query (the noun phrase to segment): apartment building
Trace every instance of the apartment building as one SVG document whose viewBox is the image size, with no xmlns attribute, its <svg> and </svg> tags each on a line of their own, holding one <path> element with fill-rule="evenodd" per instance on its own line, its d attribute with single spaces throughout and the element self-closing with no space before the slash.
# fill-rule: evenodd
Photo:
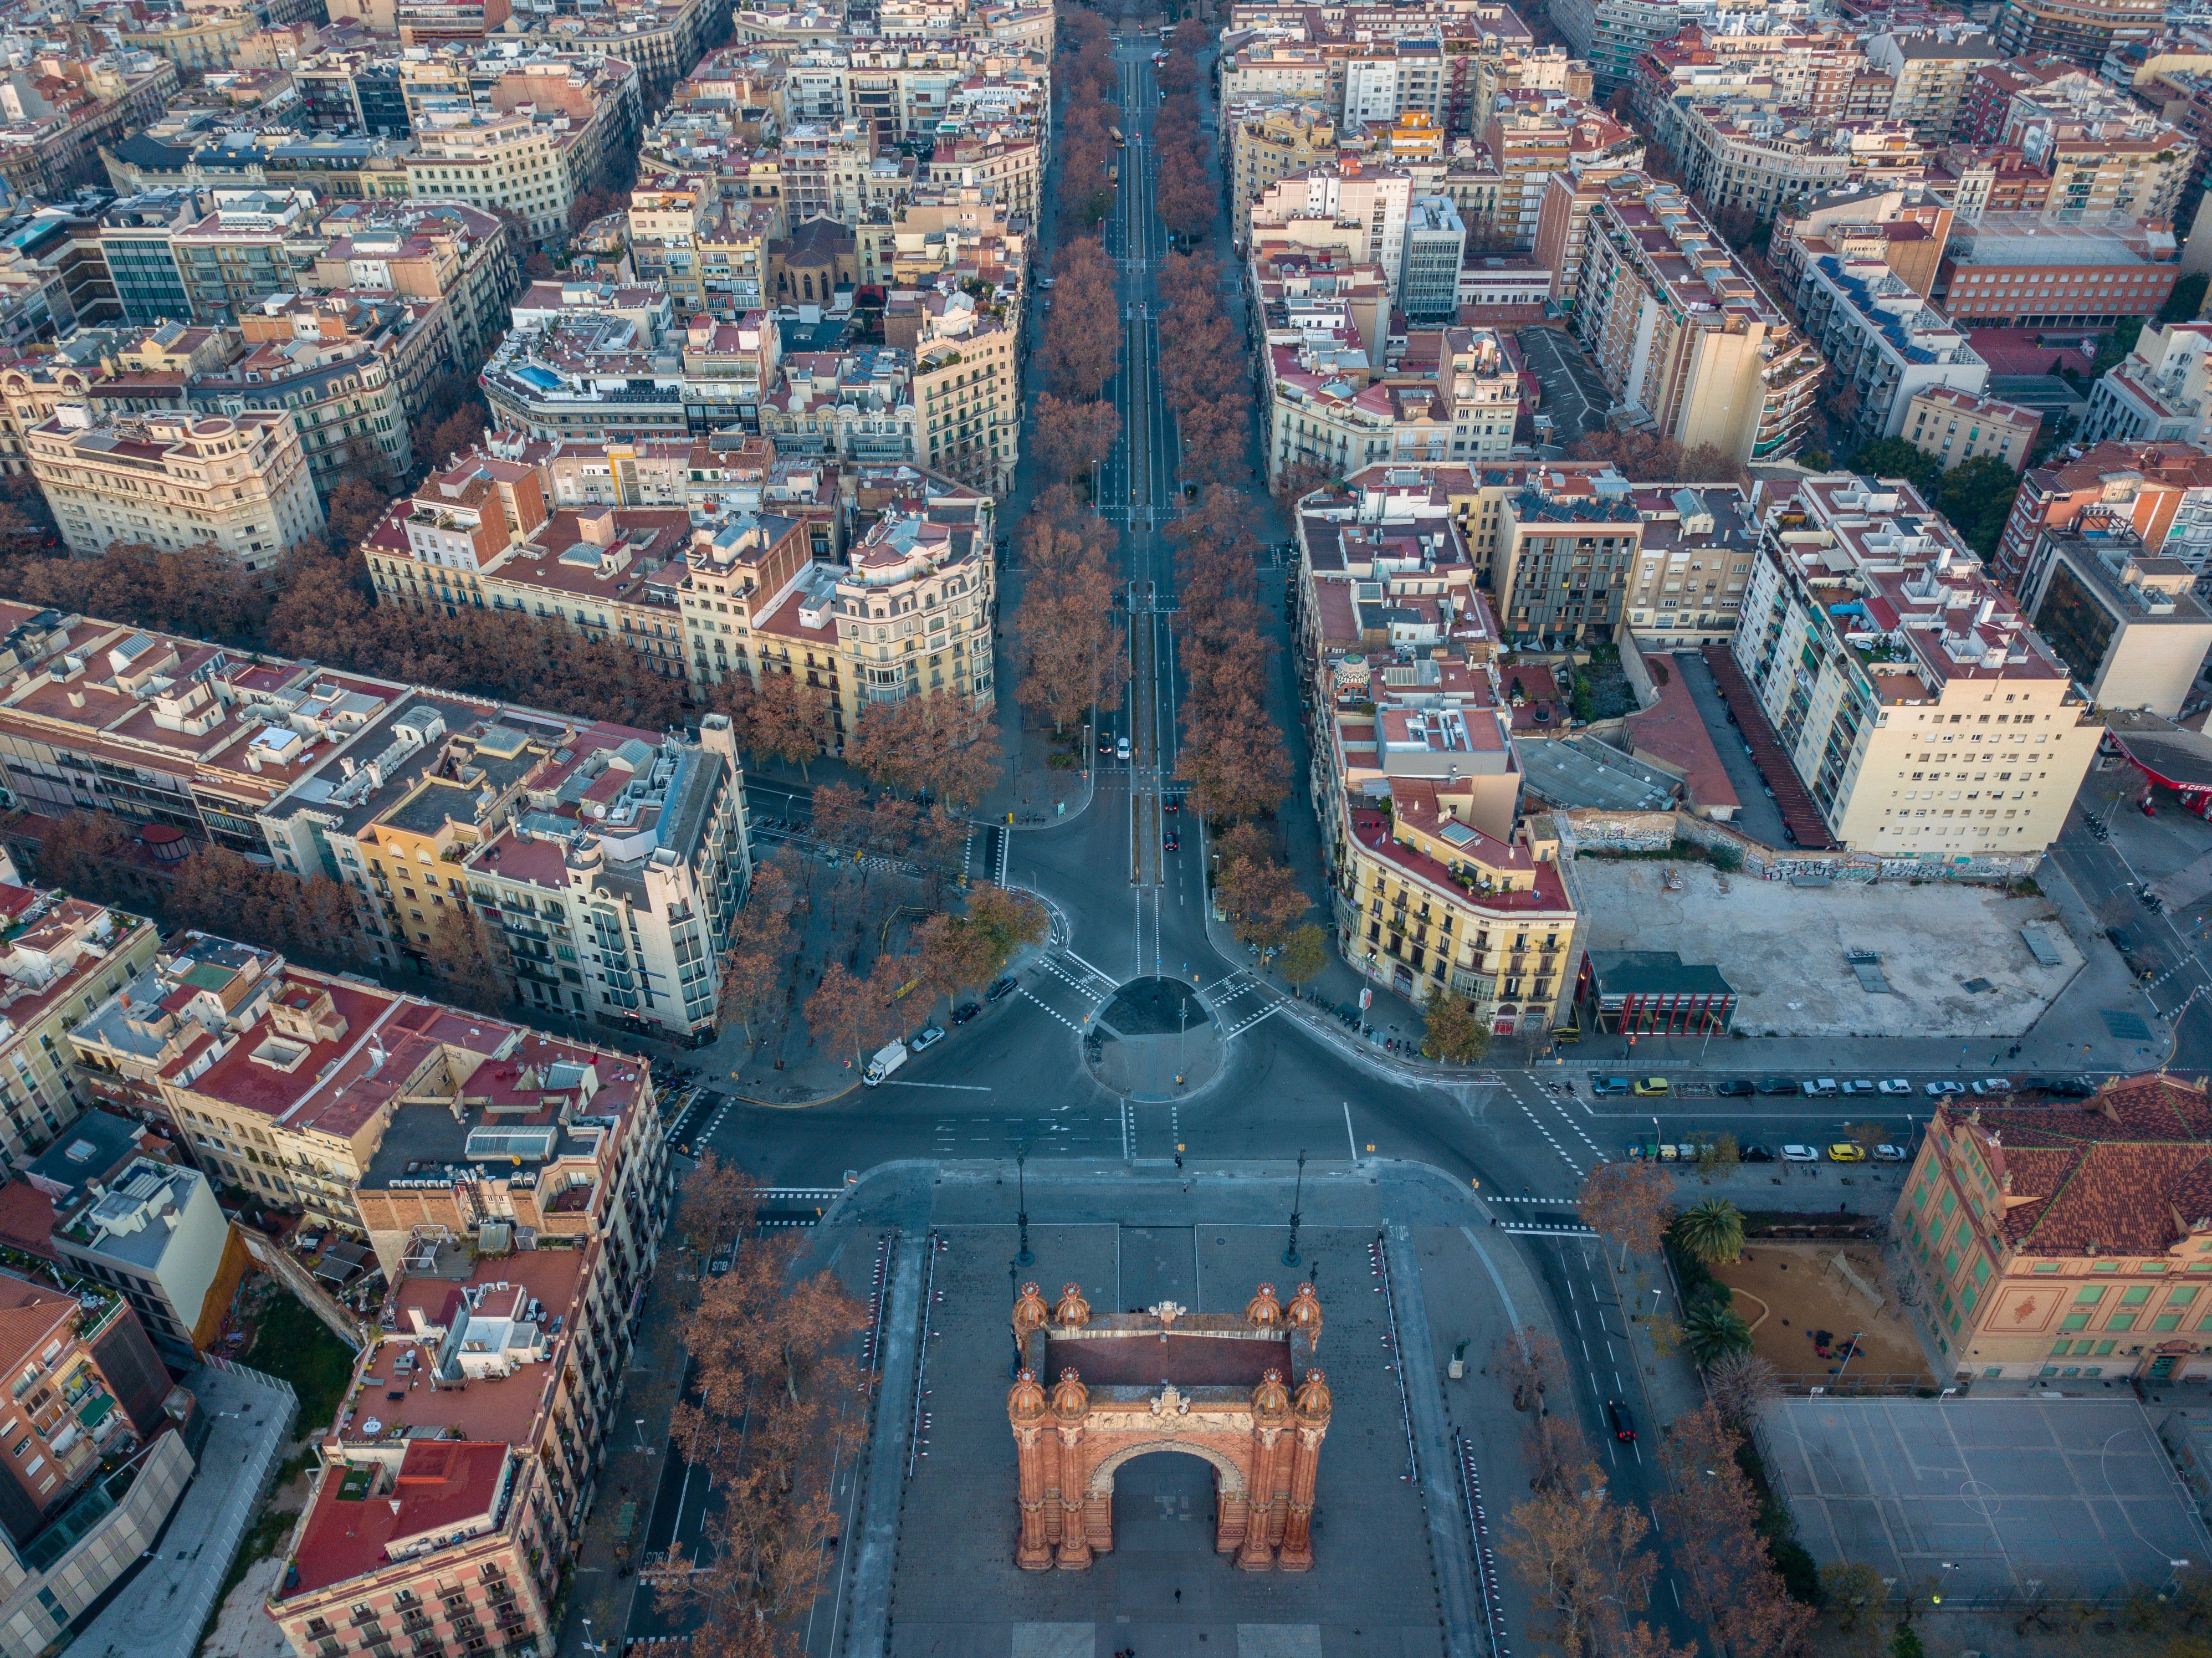
<svg viewBox="0 0 2212 1658">
<path fill-rule="evenodd" d="M 2080 441 L 2093 445 L 2110 440 L 2130 444 L 2183 442 L 2203 446 L 2212 435 L 2212 319 L 2145 326 L 2127 358 L 2094 383 L 2081 422 Z"/>
<path fill-rule="evenodd" d="M 1936 1374 L 1952 1378 L 2201 1379 L 2212 1370 L 2212 1306 L 2203 1283 L 2212 1266 L 2207 1231 L 2183 1191 L 2212 1134 L 2212 1114 L 2202 1081 L 2157 1073 L 2106 1081 L 2092 1099 L 2074 1106 L 1938 1107 L 1908 1174 L 1891 1224 L 1916 1294 L 1913 1316 Z"/>
<path fill-rule="evenodd" d="M 191 307 L 190 320 L 208 325 L 231 323 L 248 307 L 269 295 L 289 290 L 299 271 L 295 240 L 311 225 L 316 205 L 316 194 L 310 189 L 260 190 L 216 190 L 210 192 L 214 210 L 168 236 L 170 253 Z"/>
<path fill-rule="evenodd" d="M 40 201 L 64 198 L 89 176 L 96 176 L 101 148 L 156 121 L 180 85 L 177 64 L 155 52 L 132 46 L 82 57 L 49 49 L 5 72 L 9 94 L 0 104 L 0 181 L 19 195 Z"/>
<path fill-rule="evenodd" d="M 1692 102 L 1680 115 L 1681 142 L 1676 151 L 1686 185 L 1715 210 L 1738 209 L 1768 218 L 1785 203 L 1833 188 L 1854 176 L 1850 155 L 1836 148 L 1834 131 L 1808 115 L 1773 103 Z"/>
<path fill-rule="evenodd" d="M 244 1266 L 244 1248 L 235 1242 L 208 1179 L 198 1170 L 157 1157 L 138 1155 L 104 1181 L 104 1188 L 58 1216 L 50 1242 L 64 1270 L 90 1277 L 123 1295 L 156 1345 L 182 1358 L 211 1348 L 220 1339 Z"/>
<path fill-rule="evenodd" d="M 83 404 L 69 404 L 25 435 L 28 467 L 48 500 L 64 544 L 78 556 L 94 556 L 118 541 L 170 548 L 214 545 L 250 571 L 273 567 L 284 550 L 322 529 L 324 519 L 296 425 L 288 412 L 246 409 L 228 416 L 160 413 L 97 419 Z"/>
<path fill-rule="evenodd" d="M 1999 459 L 2015 471 L 2023 470 L 2040 428 L 2041 416 L 2036 410 L 1985 396 L 1961 392 L 1947 386 L 1924 388 L 1910 398 L 1899 435 L 1948 468 L 1971 459 L 1987 457 Z"/>
<path fill-rule="evenodd" d="M 1676 36 L 1687 24 L 1712 18 L 1717 8 L 1701 0 L 1561 0 L 1552 17 L 1575 56 L 1589 62 L 1595 95 L 1603 98 L 1634 76 L 1638 60 L 1644 52 Z"/>
<path fill-rule="evenodd" d="M 971 123 L 969 131 L 941 131 L 920 183 L 947 189 L 980 191 L 1009 215 L 1036 223 L 1039 220 L 1048 144 L 1043 133 L 1032 122 L 998 124 Z"/>
<path fill-rule="evenodd" d="M 1375 167 L 1346 156 L 1333 168 L 1317 168 L 1283 177 L 1261 193 L 1252 204 L 1248 222 L 1253 240 L 1271 237 L 1316 247 L 1339 247 L 1353 259 L 1383 270 L 1395 302 L 1402 273 L 1406 228 L 1413 192 L 1411 170 L 1397 166 Z"/>
<path fill-rule="evenodd" d="M 2124 443 L 2110 440 L 2092 445 L 2075 459 L 2060 455 L 2024 474 L 1997 549 L 1996 567 L 2002 577 L 2015 592 L 2042 529 L 2071 530 L 2090 507 L 2124 513 L 2129 528 L 2141 545 L 2160 556 L 2184 560 L 2200 579 L 2212 570 L 2212 455 L 2195 445 L 2182 443 Z"/>
<path fill-rule="evenodd" d="M 930 471 L 947 474 L 994 497 L 1003 497 L 1012 486 L 1021 419 L 1018 356 L 1013 327 L 979 314 L 969 295 L 928 295 L 922 305 L 923 341 L 915 351 L 910 389 L 917 459 Z"/>
<path fill-rule="evenodd" d="M 550 440 L 572 438 L 598 440 L 687 434 L 682 351 L 670 338 L 673 308 L 667 295 L 657 289 L 543 282 L 533 284 L 514 311 L 514 325 L 482 372 L 480 380 L 496 424 Z"/>
<path fill-rule="evenodd" d="M 829 693 L 825 746 L 835 750 L 866 702 L 949 691 L 987 708 L 995 698 L 989 631 L 995 599 L 994 511 L 991 497 L 948 479 L 908 468 L 862 470 L 855 479 L 856 496 L 873 501 L 876 519 L 836 563 L 823 562 L 805 520 L 767 512 L 694 537 L 689 588 L 682 599 L 696 679 L 710 684 L 739 675 L 755 683 L 769 672 L 799 675 Z"/>
<path fill-rule="evenodd" d="M 783 355 L 780 382 L 762 398 L 760 428 L 781 453 L 817 455 L 862 464 L 887 465 L 915 462 L 922 451 L 921 413 L 914 398 L 915 353 L 896 348 L 860 344 L 839 351 L 796 351 Z M 1002 452 L 1018 413 L 999 402 L 1005 395 L 994 375 L 963 386 L 971 394 L 966 405 L 939 400 L 939 438 L 973 446 L 997 433 Z M 943 426 L 949 410 L 955 417 L 950 429 Z"/>
<path fill-rule="evenodd" d="M 270 850 L 283 868 L 332 873 L 350 890 L 364 943 L 382 963 L 422 966 L 466 944 L 462 921 L 474 906 L 506 932 L 521 931 L 499 907 L 499 877 L 525 871 L 565 892 L 552 908 L 562 926 L 549 939 L 545 921 L 528 923 L 529 961 L 507 940 L 518 995 L 574 1017 L 689 1042 L 713 1032 L 713 964 L 726 946 L 728 920 L 750 876 L 741 779 L 726 720 L 702 725 L 697 743 L 422 693 L 393 697 L 362 725 L 346 756 L 333 753 L 258 814 Z"/>
<path fill-rule="evenodd" d="M 207 207 L 196 190 L 165 187 L 118 198 L 101 214 L 99 241 L 123 320 L 137 325 L 151 325 L 192 318 L 192 301 L 173 251 L 173 235 L 204 218 Z"/>
<path fill-rule="evenodd" d="M 8 1314 L 0 1357 L 21 1390 L 10 1400 L 10 1443 L 0 1455 L 0 1523 L 8 1533 L 0 1564 L 0 1607 L 10 1611 L 7 1628 L 22 1609 L 7 1605 L 70 1539 L 46 1531 L 112 1458 L 124 1458 L 167 1425 L 162 1409 L 172 1384 L 128 1303 L 117 1291 L 74 1275 L 0 1272 L 0 1308 Z M 98 1593 L 72 1594 L 64 1621 L 81 1612 Z M 19 1631 L 8 1627 L 10 1648 L 21 1651 Z"/>
<path fill-rule="evenodd" d="M 404 300 L 441 302 L 458 354 L 473 362 L 489 355 L 508 326 L 508 309 L 523 288 L 521 238 L 511 222 L 489 211 L 454 203 L 379 202 L 331 203 L 315 222 L 315 234 L 328 239 L 307 271 L 316 287 L 386 292 Z"/>
<path fill-rule="evenodd" d="M 1978 854 L 2039 855 L 2057 835 L 2103 732 L 2060 658 L 1911 484 L 1836 473 L 1761 489 L 1754 502 L 1763 536 L 1732 650 L 1737 664 L 1837 843 L 1890 858 L 1970 868 Z"/>
<path fill-rule="evenodd" d="M 1868 438 L 1899 436 L 1906 421 L 1913 397 L 1937 385 L 1976 396 L 1988 386 L 1989 365 L 1972 348 L 1961 331 L 1883 262 L 1873 258 L 1825 255 L 1808 261 L 1801 269 L 1793 301 L 1805 333 L 1826 357 L 1834 376 L 1830 407 L 1853 431 Z"/>
<path fill-rule="evenodd" d="M 410 196 L 417 199 L 456 199 L 481 208 L 501 207 L 518 214 L 527 224 L 532 241 L 540 246 L 565 234 L 581 167 L 565 153 L 577 148 L 582 136 L 562 121 L 559 127 L 518 112 L 488 117 L 471 115 L 434 118 L 416 133 L 416 151 L 400 159 Z"/>
<path fill-rule="evenodd" d="M 1470 580 L 1473 563 L 1454 520 L 1417 491 L 1389 490 L 1299 513 L 1301 621 L 1311 651 L 1300 671 L 1315 686 L 1312 786 L 1329 871 L 1335 933 L 1346 961 L 1376 983 L 1421 1003 L 1440 994 L 1461 997 L 1498 1035 L 1547 1034 L 1570 980 L 1577 910 L 1569 868 L 1537 821 L 1517 818 L 1521 770 L 1496 670 L 1498 627 Z"/>
<path fill-rule="evenodd" d="M 1889 115 L 1907 123 L 1923 142 L 1933 143 L 1952 138 L 1969 85 L 1978 69 L 2002 61 L 2004 55 L 1988 35 L 1944 29 L 1891 29 L 1875 33 L 1866 40 L 1864 49 L 1869 68 L 1890 74 L 1895 84 Z"/>
<path fill-rule="evenodd" d="M 2190 702 L 2212 641 L 2212 610 L 2191 592 L 2198 573 L 2190 563 L 2147 547 L 2134 529 L 2129 503 L 2085 507 L 2068 528 L 2045 525 L 2027 556 L 2017 582 L 2022 608 L 2085 694 L 2100 708 L 2141 710 L 2171 720 Z"/>
<path fill-rule="evenodd" d="M 1794 292 L 1808 265 L 1824 257 L 1879 261 L 1923 297 L 1936 297 L 1942 282 L 1942 261 L 1954 232 L 1954 209 L 1941 193 L 1925 185 L 1884 188 L 1862 181 L 1801 199 L 1793 208 L 1778 214 L 1767 254 L 1782 292 Z"/>
<path fill-rule="evenodd" d="M 1615 398 L 1656 432 L 1689 449 L 1709 442 L 1738 460 L 1786 458 L 1801 445 L 1826 365 L 1680 191 L 1634 173 L 1601 181 L 1593 203 L 1573 306 L 1574 327 Z"/>
<path fill-rule="evenodd" d="M 1292 100 L 1259 106 L 1250 113 L 1224 114 L 1223 127 L 1228 136 L 1227 162 L 1234 214 L 1233 233 L 1240 247 L 1249 242 L 1251 206 L 1268 188 L 1285 177 L 1334 165 L 1338 156 L 1337 125 L 1331 112 L 1318 100 Z"/>
<path fill-rule="evenodd" d="M 2064 58 L 2093 70 L 2114 46 L 2155 39 L 2162 29 L 2163 12 L 2157 0 L 2006 0 L 1997 9 L 1993 32 L 1996 46 L 2008 57 L 2048 53 Z"/>
<path fill-rule="evenodd" d="M 72 1068 L 67 1032 L 85 1013 L 152 960 L 159 938 L 150 921 L 52 890 L 0 883 L 0 913 L 9 934 L 0 950 L 0 1178 L 15 1173 L 80 1116 L 88 1096 Z"/>
<path fill-rule="evenodd" d="M 325 492 L 349 471 L 398 479 L 412 465 L 409 420 L 425 405 L 431 380 L 453 367 L 456 350 L 440 303 L 340 293 L 272 295 L 241 314 L 239 325 L 240 354 L 219 369 L 191 377 L 184 398 L 191 408 L 234 416 L 250 410 L 290 411 L 313 483 Z"/>
</svg>

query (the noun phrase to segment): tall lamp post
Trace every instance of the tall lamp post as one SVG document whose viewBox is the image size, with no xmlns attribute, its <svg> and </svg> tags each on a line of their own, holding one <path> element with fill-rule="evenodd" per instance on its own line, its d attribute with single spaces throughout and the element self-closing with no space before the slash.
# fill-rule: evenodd
<svg viewBox="0 0 2212 1658">
<path fill-rule="evenodd" d="M 1024 1356 L 1019 1335 L 1018 1330 L 1012 1333 L 1012 1357 L 1009 1372 L 1010 1380 L 1018 1377 L 1024 1364 Z M 1010 1260 L 1009 1268 L 1010 1287 L 1010 1306 L 1019 1301 L 1018 1274 L 1018 1263 Z"/>
<path fill-rule="evenodd" d="M 1293 1207 L 1290 1218 L 1288 1245 L 1281 1258 L 1283 1265 L 1294 1267 L 1301 1264 L 1297 1246 L 1297 1233 L 1301 1219 L 1303 1170 L 1306 1159 L 1305 1151 L 1302 1148 L 1297 1155 L 1297 1172 Z"/>
<path fill-rule="evenodd" d="M 1019 1247 L 1014 1263 L 1020 1267 L 1032 1264 L 1034 1257 L 1029 1245 L 1027 1236 L 1028 1220 L 1025 1202 L 1025 1151 L 1018 1154 L 1018 1220 Z"/>
</svg>

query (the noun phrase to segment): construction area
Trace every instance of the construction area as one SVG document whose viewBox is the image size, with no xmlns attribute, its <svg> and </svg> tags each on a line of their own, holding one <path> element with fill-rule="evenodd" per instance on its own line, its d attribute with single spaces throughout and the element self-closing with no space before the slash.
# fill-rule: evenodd
<svg viewBox="0 0 2212 1658">
<path fill-rule="evenodd" d="M 2084 961 L 2049 900 L 1976 884 L 1886 882 L 1804 886 L 1726 873 L 1702 862 L 1579 857 L 1574 872 L 1585 902 L 1584 950 L 1675 950 L 1685 963 L 1714 965 L 1738 991 L 1734 1029 L 1747 1035 L 1907 1037 L 2010 1036 L 2026 1029 L 2079 972 Z"/>
</svg>

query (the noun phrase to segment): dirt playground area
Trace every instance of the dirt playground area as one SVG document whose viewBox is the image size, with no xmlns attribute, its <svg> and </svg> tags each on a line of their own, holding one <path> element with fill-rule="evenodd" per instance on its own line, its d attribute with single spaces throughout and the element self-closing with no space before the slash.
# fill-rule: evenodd
<svg viewBox="0 0 2212 1658">
<path fill-rule="evenodd" d="M 1862 1339 L 1847 1375 L 1899 1380 L 1919 1376 L 1930 1386 L 1922 1348 L 1895 1297 L 1875 1246 L 1836 1242 L 1767 1242 L 1750 1241 L 1737 1263 L 1716 1266 L 1713 1275 L 1733 1291 L 1736 1310 L 1752 1327 L 1756 1353 L 1772 1363 L 1782 1376 L 1819 1384 L 1842 1357 L 1856 1332 Z"/>
</svg>

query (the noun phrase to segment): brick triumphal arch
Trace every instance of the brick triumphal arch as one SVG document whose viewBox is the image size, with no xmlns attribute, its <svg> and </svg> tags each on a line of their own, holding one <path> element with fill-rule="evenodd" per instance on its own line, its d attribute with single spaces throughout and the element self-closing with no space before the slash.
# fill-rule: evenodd
<svg viewBox="0 0 2212 1658">
<path fill-rule="evenodd" d="M 1302 1284 L 1286 1308 L 1264 1283 L 1243 1314 L 1189 1315 L 1170 1301 L 1138 1314 L 1095 1317 L 1074 1284 L 1049 1308 L 1033 1283 L 1024 1286 L 1012 1320 L 1023 1363 L 1007 1398 L 1019 1464 L 1018 1564 L 1027 1570 L 1082 1570 L 1113 1546 L 1112 1502 L 1115 1472 L 1132 1458 L 1163 1450 L 1187 1453 L 1211 1463 L 1216 1474 L 1216 1549 L 1248 1570 L 1303 1570 L 1311 1566 L 1310 1524 L 1319 1452 L 1329 1423 L 1332 1400 L 1322 1371 L 1313 1366 L 1323 1318 L 1311 1284 Z M 1056 1377 L 1048 1392 L 1038 1377 Z"/>
</svg>

